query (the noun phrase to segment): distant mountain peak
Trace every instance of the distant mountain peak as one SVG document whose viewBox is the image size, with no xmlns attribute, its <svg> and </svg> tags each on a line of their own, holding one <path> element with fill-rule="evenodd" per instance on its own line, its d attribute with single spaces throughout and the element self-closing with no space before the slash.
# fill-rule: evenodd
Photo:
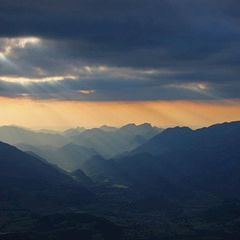
<svg viewBox="0 0 240 240">
<path fill-rule="evenodd" d="M 130 124 L 125 125 L 120 128 L 120 130 L 130 130 L 134 129 L 132 130 L 137 129 L 151 129 L 154 127 L 149 123 L 143 123 L 138 125 L 134 123 L 130 123 Z"/>
<path fill-rule="evenodd" d="M 153 126 L 149 123 L 143 123 L 136 126 L 140 127 L 151 127 Z"/>
<path fill-rule="evenodd" d="M 83 127 L 78 127 L 80 126 L 77 127 L 68 129 L 63 132 L 76 131 L 83 131 L 87 129 Z"/>
<path fill-rule="evenodd" d="M 166 134 L 164 135 L 169 134 L 173 134 L 175 135 L 180 134 L 184 134 L 193 132 L 193 130 L 191 128 L 187 127 L 180 127 L 179 126 L 172 128 L 168 128 L 161 133 L 162 134 Z"/>
<path fill-rule="evenodd" d="M 128 129 L 137 127 L 137 125 L 133 123 L 132 123 L 125 125 L 120 128 L 120 129 L 124 130 L 122 129 Z"/>
<path fill-rule="evenodd" d="M 116 131 L 117 129 L 118 128 L 106 125 L 102 125 L 100 128 L 101 130 L 108 131 Z"/>
</svg>

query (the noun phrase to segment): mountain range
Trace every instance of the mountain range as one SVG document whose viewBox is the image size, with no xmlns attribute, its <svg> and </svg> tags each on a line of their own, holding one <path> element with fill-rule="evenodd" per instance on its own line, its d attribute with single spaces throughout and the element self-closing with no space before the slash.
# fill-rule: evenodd
<svg viewBox="0 0 240 240">
<path fill-rule="evenodd" d="M 155 190 L 156 186 L 160 186 L 160 191 L 162 183 L 170 185 L 174 188 L 178 187 L 182 190 L 188 188 L 188 190 L 194 192 L 195 190 L 208 191 L 227 196 L 238 197 L 240 187 L 238 183 L 240 179 L 239 175 L 240 167 L 240 152 L 239 148 L 240 136 L 240 122 L 233 122 L 231 123 L 219 124 L 206 128 L 194 130 L 184 127 L 178 127 L 165 130 L 148 141 L 127 154 L 106 161 L 98 167 L 99 163 L 95 158 L 89 160 L 84 163 L 83 171 L 92 178 L 97 180 L 102 179 L 111 181 L 115 184 L 129 183 L 129 186 L 138 185 L 142 188 L 146 186 L 147 191 Z M 102 167 L 104 165 L 106 172 Z"/>
<path fill-rule="evenodd" d="M 105 126 L 99 128 L 87 129 L 79 127 L 73 129 L 69 129 L 63 132 L 53 132 L 45 130 L 36 131 L 10 126 L 0 127 L 0 140 L 2 141 L 16 146 L 22 150 L 28 152 L 33 152 L 41 157 L 58 166 L 68 171 L 76 170 L 81 167 L 81 164 L 86 160 L 93 156 L 98 155 L 108 158 L 112 157 L 131 150 L 145 142 L 163 130 L 145 123 L 140 125 L 129 124 L 120 128 Z"/>
<path fill-rule="evenodd" d="M 122 239 L 126 240 L 155 239 L 180 239 L 214 240 L 238 239 L 240 235 L 239 227 L 240 199 L 240 122 L 228 122 L 193 130 L 187 127 L 176 127 L 163 130 L 155 128 L 148 124 L 137 126 L 132 124 L 119 128 L 104 127 L 97 129 L 77 129 L 75 135 L 72 130 L 67 133 L 59 133 L 33 132 L 29 130 L 15 129 L 19 134 L 12 135 L 12 128 L 7 135 L 7 128 L 0 129 L 0 139 L 4 138 L 19 146 L 20 150 L 14 146 L 4 143 L 0 143 L 0 192 L 1 196 L 0 239 L 65 239 L 68 235 L 75 239 L 79 236 L 91 239 Z M 45 135 L 48 139 L 45 143 L 52 139 L 56 139 L 50 144 L 41 144 Z M 6 224 L 14 219 L 13 226 Z M 106 228 L 112 229 L 107 235 Z M 67 230 L 63 233 L 63 226 Z M 64 145 L 59 143 L 64 140 Z"/>
</svg>

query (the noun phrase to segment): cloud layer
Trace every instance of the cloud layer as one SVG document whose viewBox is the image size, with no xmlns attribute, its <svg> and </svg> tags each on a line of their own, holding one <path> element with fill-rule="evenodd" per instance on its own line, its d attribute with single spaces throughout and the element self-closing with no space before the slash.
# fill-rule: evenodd
<svg viewBox="0 0 240 240">
<path fill-rule="evenodd" d="M 149 100 L 172 99 L 211 99 L 240 98 L 240 19 L 239 15 L 240 5 L 237 0 L 213 0 L 209 1 L 171 0 L 158 1 L 154 0 L 57 0 L 46 1 L 18 0 L 0 0 L 0 95 L 11 97 L 30 97 L 40 99 L 101 100 Z"/>
</svg>

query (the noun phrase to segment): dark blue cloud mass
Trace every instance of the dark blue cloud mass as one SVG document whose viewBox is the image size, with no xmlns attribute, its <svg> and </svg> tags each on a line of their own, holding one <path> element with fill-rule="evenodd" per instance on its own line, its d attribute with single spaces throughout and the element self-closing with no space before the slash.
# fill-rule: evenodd
<svg viewBox="0 0 240 240">
<path fill-rule="evenodd" d="M 148 100 L 171 99 L 211 99 L 240 98 L 240 5 L 238 0 L 203 0 L 199 1 L 187 0 L 52 0 L 34 1 L 30 0 L 0 0 L 0 95 L 12 97 L 27 96 L 40 99 L 47 98 L 85 100 Z"/>
</svg>

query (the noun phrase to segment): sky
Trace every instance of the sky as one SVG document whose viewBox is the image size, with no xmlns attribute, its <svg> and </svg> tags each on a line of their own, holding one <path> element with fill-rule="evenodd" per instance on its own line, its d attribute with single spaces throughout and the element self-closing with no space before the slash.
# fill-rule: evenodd
<svg viewBox="0 0 240 240">
<path fill-rule="evenodd" d="M 36 128 L 64 128 L 81 125 L 91 127 L 105 124 L 119 126 L 129 122 L 141 123 L 150 122 L 159 126 L 188 125 L 193 126 L 209 125 L 216 122 L 240 120 L 240 3 L 236 0 L 203 0 L 199 1 L 187 0 L 50 0 L 33 1 L 29 0 L 0 0 L 0 125 L 17 125 Z"/>
</svg>

